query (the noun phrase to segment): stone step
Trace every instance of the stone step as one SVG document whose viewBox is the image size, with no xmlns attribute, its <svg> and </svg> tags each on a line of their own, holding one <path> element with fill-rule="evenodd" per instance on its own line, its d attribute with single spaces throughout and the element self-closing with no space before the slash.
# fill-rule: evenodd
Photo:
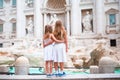
<svg viewBox="0 0 120 80">
<path fill-rule="evenodd" d="M 78 74 L 74 75 L 67 75 L 63 77 L 56 77 L 54 76 L 50 78 L 47 78 L 46 75 L 0 75 L 0 80 L 120 80 L 120 74 Z"/>
</svg>

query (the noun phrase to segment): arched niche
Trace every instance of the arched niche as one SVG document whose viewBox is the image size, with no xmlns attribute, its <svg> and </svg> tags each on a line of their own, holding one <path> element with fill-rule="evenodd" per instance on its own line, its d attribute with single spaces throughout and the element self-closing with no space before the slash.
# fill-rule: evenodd
<svg viewBox="0 0 120 80">
<path fill-rule="evenodd" d="M 1 19 L 0 20 L 0 24 L 3 24 L 5 21 Z"/>
<path fill-rule="evenodd" d="M 66 18 L 66 13 L 65 15 L 66 11 L 66 5 L 65 7 L 66 3 L 67 0 L 45 0 L 43 5 L 44 5 L 45 10 L 44 10 L 46 15 L 47 15 L 46 23 L 48 23 L 50 20 L 52 15 L 55 14 L 57 15 L 58 19 L 62 20 L 64 26 L 65 26 Z"/>
</svg>

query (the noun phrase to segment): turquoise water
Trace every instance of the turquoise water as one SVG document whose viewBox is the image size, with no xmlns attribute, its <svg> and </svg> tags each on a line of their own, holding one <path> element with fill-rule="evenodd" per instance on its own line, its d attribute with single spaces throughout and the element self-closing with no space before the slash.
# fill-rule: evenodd
<svg viewBox="0 0 120 80">
<path fill-rule="evenodd" d="M 78 71 L 80 70 L 76 71 L 76 69 L 65 69 L 66 74 L 89 74 L 90 73 L 89 69 L 84 69 L 84 71 Z M 29 74 L 44 74 L 44 69 L 42 68 L 29 68 Z M 10 73 L 15 73 L 15 68 L 14 67 L 10 67 L 9 70 Z M 116 74 L 120 74 L 120 68 L 119 68 L 115 70 L 114 73 Z M 54 71 L 54 70 L 53 69 L 53 71 Z"/>
<path fill-rule="evenodd" d="M 44 74 L 44 69 L 42 68 L 29 68 L 29 73 L 32 74 Z M 10 73 L 15 73 L 15 68 L 14 67 L 10 67 L 9 70 Z"/>
<path fill-rule="evenodd" d="M 120 67 L 119 69 L 117 69 L 113 72 L 116 74 L 120 74 Z"/>
</svg>

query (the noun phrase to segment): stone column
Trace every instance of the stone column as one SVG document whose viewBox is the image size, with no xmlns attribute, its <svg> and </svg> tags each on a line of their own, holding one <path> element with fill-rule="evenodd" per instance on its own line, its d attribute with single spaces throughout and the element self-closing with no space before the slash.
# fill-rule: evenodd
<svg viewBox="0 0 120 80">
<path fill-rule="evenodd" d="M 16 36 L 17 38 L 21 38 L 25 36 L 25 22 L 24 9 L 24 1 L 18 0 L 17 1 L 17 25 L 16 23 L 17 27 L 16 25 L 17 29 L 16 32 L 17 30 L 17 35 Z"/>
<path fill-rule="evenodd" d="M 66 23 L 67 33 L 69 37 L 70 35 L 70 13 L 69 10 L 70 12 L 70 7 L 69 0 L 66 0 Z"/>
<path fill-rule="evenodd" d="M 67 21 L 66 25 L 68 37 L 70 34 L 70 14 L 69 9 L 69 5 L 66 5 L 66 23 Z"/>
<path fill-rule="evenodd" d="M 104 22 L 105 18 L 104 20 L 105 16 L 104 11 L 104 0 L 95 0 L 94 3 L 95 8 L 96 20 L 96 25 L 97 29 L 96 27 L 97 31 L 96 29 L 97 33 L 97 34 L 101 34 L 101 35 L 105 34 L 105 26 Z"/>
<path fill-rule="evenodd" d="M 95 1 L 97 0 L 93 0 L 93 7 L 94 5 L 93 10 L 93 33 L 94 33 L 98 32 L 95 30 L 97 30 L 96 25 L 96 12 L 95 8 L 96 10 L 95 5 Z"/>
<path fill-rule="evenodd" d="M 44 14 L 44 28 L 47 23 L 47 15 L 45 11 Z"/>
<path fill-rule="evenodd" d="M 41 10 L 42 4 L 41 0 L 34 0 L 34 10 L 35 8 L 34 13 L 34 26 L 35 24 L 34 29 L 34 33 L 36 38 L 42 38 L 43 34 L 43 22 Z"/>
<path fill-rule="evenodd" d="M 5 30 L 4 31 L 4 35 L 5 39 L 9 39 L 11 37 L 12 25 L 10 21 L 9 22 L 10 18 L 10 8 L 11 10 L 9 2 L 10 4 L 10 1 L 9 0 L 4 2 L 6 3 L 5 6 L 5 21 L 4 26 Z M 8 27 L 8 25 L 9 25 L 9 26 Z"/>
<path fill-rule="evenodd" d="M 79 6 L 80 0 L 71 0 L 72 5 L 71 6 L 71 35 L 74 36 L 79 35 L 81 32 L 82 31 L 81 26 L 81 12 Z"/>
<path fill-rule="evenodd" d="M 119 2 L 119 24 L 120 26 L 120 0 L 118 0 Z M 120 27 L 119 27 L 119 28 L 120 28 Z"/>
</svg>

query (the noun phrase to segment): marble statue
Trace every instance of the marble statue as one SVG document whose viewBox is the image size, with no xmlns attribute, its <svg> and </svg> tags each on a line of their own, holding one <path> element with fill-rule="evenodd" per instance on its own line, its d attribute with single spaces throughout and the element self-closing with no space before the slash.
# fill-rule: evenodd
<svg viewBox="0 0 120 80">
<path fill-rule="evenodd" d="M 106 47 L 106 41 L 104 40 L 98 40 L 95 45 L 95 47 L 90 53 L 90 57 L 91 57 L 89 61 L 87 62 L 84 61 L 84 67 L 87 67 L 91 65 L 98 65 L 99 64 L 99 60 L 104 56 L 105 56 L 106 52 L 105 45 Z"/>
<path fill-rule="evenodd" d="M 92 27 L 91 20 L 92 22 L 92 17 L 89 12 L 90 11 L 87 11 L 85 16 L 84 16 L 82 21 L 83 27 L 83 32 L 92 32 Z"/>
<path fill-rule="evenodd" d="M 53 30 L 54 29 L 55 23 L 58 19 L 57 15 L 56 14 L 52 14 L 54 15 L 51 15 L 50 22 L 49 20 L 48 24 L 53 26 Z"/>
<path fill-rule="evenodd" d="M 29 17 L 26 27 L 26 34 L 30 36 L 34 35 L 33 34 L 33 22 L 32 17 Z"/>
</svg>

